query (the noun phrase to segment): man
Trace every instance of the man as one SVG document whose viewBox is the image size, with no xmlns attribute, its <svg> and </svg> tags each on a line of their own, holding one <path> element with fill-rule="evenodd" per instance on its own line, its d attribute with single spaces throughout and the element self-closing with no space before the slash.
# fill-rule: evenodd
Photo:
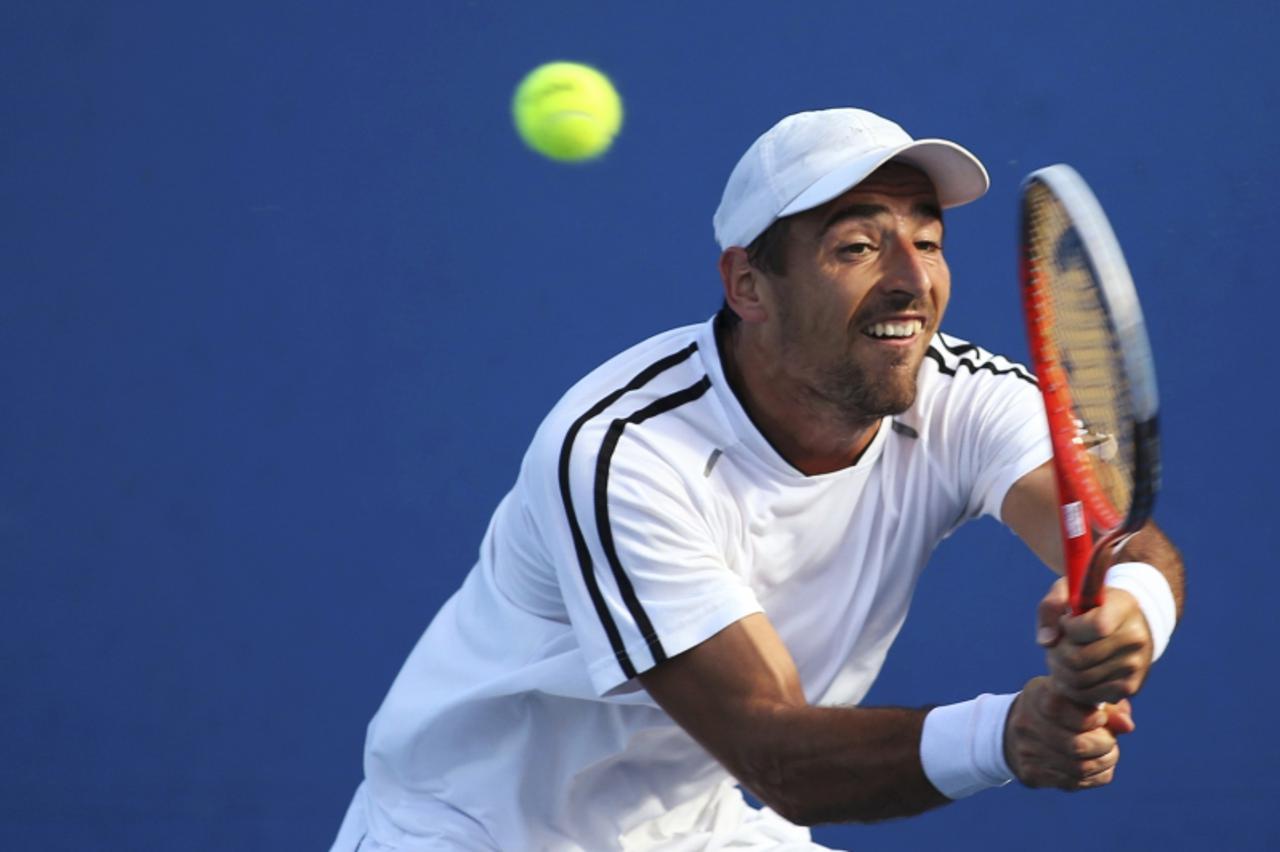
<svg viewBox="0 0 1280 852">
<path fill-rule="evenodd" d="M 365 774 L 334 849 L 818 849 L 803 826 L 825 821 L 872 820 L 917 813 L 1017 777 L 1028 785 L 1080 789 L 1108 783 L 1118 759 L 1116 737 L 1133 728 L 1128 702 L 1170 635 L 1182 592 L 1178 554 L 1154 528 L 1135 536 L 1109 577 L 1107 603 L 1084 617 L 1068 617 L 1060 581 L 1040 604 L 1040 640 L 1048 649 L 1049 677 L 1033 678 L 1018 695 L 990 696 L 935 709 L 858 708 L 903 621 L 915 583 L 934 546 L 964 520 L 986 514 L 1000 518 L 1052 567 L 1060 561 L 1050 450 L 1038 391 L 1026 369 L 938 331 L 950 295 L 941 210 L 982 196 L 988 175 L 969 151 L 942 140 L 913 141 L 899 126 L 862 110 L 841 109 L 788 116 L 754 143 L 733 171 L 714 219 L 726 306 L 713 321 L 659 335 L 610 360 L 572 388 L 543 422 L 483 541 L 478 563 L 415 648 L 368 730 Z M 747 806 L 739 782 L 769 807 Z"/>
</svg>

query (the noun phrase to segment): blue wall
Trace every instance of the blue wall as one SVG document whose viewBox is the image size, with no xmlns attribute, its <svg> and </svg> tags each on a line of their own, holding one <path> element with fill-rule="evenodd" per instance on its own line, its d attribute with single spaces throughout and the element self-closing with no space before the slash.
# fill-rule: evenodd
<svg viewBox="0 0 1280 852">
<path fill-rule="evenodd" d="M 949 216 L 953 332 L 1022 358 L 1014 259 L 1017 185 L 1029 169 L 1068 160 L 1090 180 L 1110 213 L 1140 287 L 1160 370 L 1168 472 L 1157 515 L 1189 557 L 1190 599 L 1186 621 L 1140 700 L 1116 784 L 1081 796 L 1006 788 L 906 823 L 820 830 L 825 842 L 862 848 L 1255 849 L 1280 846 L 1272 710 L 1277 702 L 1273 521 L 1278 467 L 1270 412 L 1254 391 L 1274 389 L 1269 336 L 1277 308 L 1277 3 L 775 3 L 759 0 L 676 14 L 600 4 L 376 3 L 119 4 L 6 2 L 0 10 L 0 674 L 0 847 L 47 849 L 301 849 L 327 846 L 358 779 L 363 728 L 417 635 L 469 566 L 491 509 L 511 483 L 528 437 L 558 393 L 599 360 L 656 331 L 707 317 L 719 302 L 710 216 L 732 163 L 754 136 L 786 112 L 855 104 L 891 115 L 916 135 L 947 135 L 977 151 L 993 173 L 990 196 Z M 1034 606 L 1050 577 L 995 523 L 966 528 L 940 551 L 873 700 L 914 705 L 1015 688 L 1044 665 L 1031 640 Z M 607 159 L 583 168 L 554 165 L 524 150 L 509 127 L 508 96 L 522 72 L 553 57 L 592 61 L 613 75 L 627 103 L 626 128 Z"/>
</svg>

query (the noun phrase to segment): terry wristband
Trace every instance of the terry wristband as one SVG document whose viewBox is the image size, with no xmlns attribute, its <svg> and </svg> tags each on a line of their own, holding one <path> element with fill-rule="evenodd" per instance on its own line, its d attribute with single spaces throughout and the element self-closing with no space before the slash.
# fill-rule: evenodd
<svg viewBox="0 0 1280 852">
<path fill-rule="evenodd" d="M 928 780 L 942 793 L 952 800 L 968 796 L 987 788 L 1007 784 L 1014 777 L 1004 758 L 1004 734 L 1007 715 L 1017 694 L 1001 695 L 983 694 L 969 701 L 934 708 L 926 715 L 920 745 L 921 761 Z"/>
<path fill-rule="evenodd" d="M 1149 564 L 1138 562 L 1128 562 L 1115 565 L 1108 569 L 1105 579 L 1105 586 L 1121 589 L 1133 595 L 1149 627 L 1153 644 L 1153 662 L 1161 657 L 1170 640 L 1176 621 L 1176 604 L 1168 582 L 1160 571 Z"/>
</svg>

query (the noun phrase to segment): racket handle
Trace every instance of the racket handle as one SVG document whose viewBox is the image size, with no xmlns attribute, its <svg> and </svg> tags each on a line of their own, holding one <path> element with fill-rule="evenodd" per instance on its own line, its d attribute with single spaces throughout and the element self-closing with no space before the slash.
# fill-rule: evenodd
<svg viewBox="0 0 1280 852">
<path fill-rule="evenodd" d="M 1078 615 L 1088 611 L 1102 604 L 1104 599 L 1105 560 L 1097 559 L 1098 566 L 1091 566 L 1086 555 L 1086 567 L 1078 591 L 1073 597 L 1071 603 L 1073 613 Z"/>
<path fill-rule="evenodd" d="M 1119 550 L 1131 536 L 1119 529 L 1107 534 L 1097 542 L 1089 559 L 1080 587 L 1078 605 L 1073 597 L 1072 603 L 1073 611 L 1078 614 L 1100 605 L 1104 597 L 1105 580 L 1107 572 L 1116 559 Z"/>
</svg>

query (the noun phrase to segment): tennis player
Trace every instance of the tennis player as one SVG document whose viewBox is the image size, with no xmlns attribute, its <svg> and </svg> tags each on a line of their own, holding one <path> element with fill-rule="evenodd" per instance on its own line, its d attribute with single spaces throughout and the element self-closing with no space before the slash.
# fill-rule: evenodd
<svg viewBox="0 0 1280 852">
<path fill-rule="evenodd" d="M 1061 562 L 1055 491 L 1041 398 L 1026 368 L 939 331 L 950 294 L 942 210 L 978 199 L 988 188 L 987 172 L 972 154 L 950 141 L 911 139 L 898 125 L 863 110 L 839 109 L 789 116 L 752 143 L 730 176 L 714 220 L 725 305 L 712 320 L 659 334 L 604 363 L 567 392 L 537 430 L 514 487 L 497 508 L 473 569 L 413 650 L 368 729 L 364 772 L 334 850 L 818 849 L 805 826 L 828 821 L 867 821 L 915 814 L 1011 781 L 1075 790 L 1108 784 L 1118 761 L 1117 737 L 1134 729 L 1129 704 L 1170 637 L 1182 598 L 1178 553 L 1154 527 L 1135 535 L 1109 575 L 1106 604 L 1080 617 L 1069 616 L 1060 582 L 1040 604 L 1038 640 L 1048 649 L 1048 675 L 1030 679 L 1020 692 L 919 709 L 859 707 L 903 623 L 916 582 L 936 545 L 963 522 L 986 515 L 1002 520 L 1053 568 Z M 740 785 L 768 807 L 749 806 Z"/>
</svg>

